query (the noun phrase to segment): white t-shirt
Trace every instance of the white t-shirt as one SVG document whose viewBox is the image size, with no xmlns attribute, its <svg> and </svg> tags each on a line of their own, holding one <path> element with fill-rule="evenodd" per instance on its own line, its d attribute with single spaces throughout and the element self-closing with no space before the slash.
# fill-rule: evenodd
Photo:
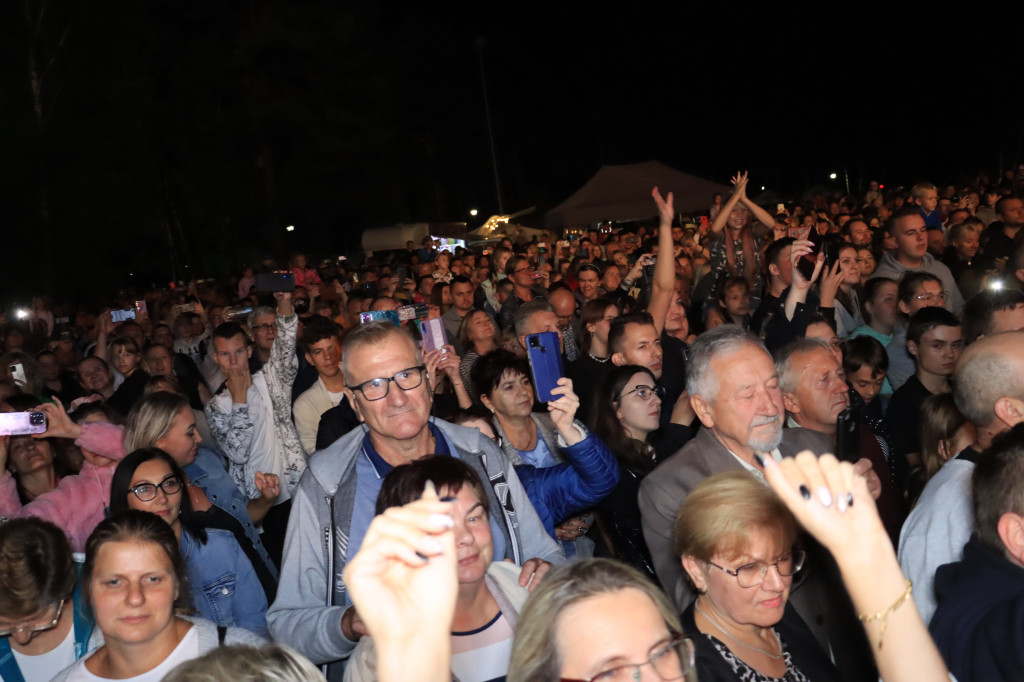
<svg viewBox="0 0 1024 682">
<path fill-rule="evenodd" d="M 120 681 L 123 682 L 158 682 L 173 669 L 183 662 L 197 658 L 199 654 L 199 644 L 197 628 L 193 626 L 179 644 L 163 662 L 151 670 L 140 675 Z M 92 682 L 103 681 L 109 679 L 96 676 L 87 670 L 85 663 L 95 652 L 89 656 L 80 660 L 66 678 L 66 682 Z"/>
<path fill-rule="evenodd" d="M 40 655 L 29 655 L 21 653 L 11 648 L 15 660 L 25 680 L 50 680 L 75 661 L 75 634 L 73 625 L 61 643 L 51 651 Z M 0 681 L 4 680 L 0 675 Z"/>
</svg>

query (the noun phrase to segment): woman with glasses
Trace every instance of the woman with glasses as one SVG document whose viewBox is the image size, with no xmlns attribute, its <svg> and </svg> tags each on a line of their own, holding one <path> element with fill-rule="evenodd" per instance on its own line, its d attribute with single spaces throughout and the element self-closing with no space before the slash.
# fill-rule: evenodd
<svg viewBox="0 0 1024 682">
<path fill-rule="evenodd" d="M 12 520 L 0 525 L 0 680 L 7 682 L 23 682 L 27 680 L 48 680 L 86 653 L 88 641 L 93 630 L 93 619 L 85 606 L 69 544 L 63 532 L 52 524 L 40 519 L 29 518 Z"/>
<path fill-rule="evenodd" d="M 767 487 L 744 470 L 713 475 L 697 486 L 684 502 L 677 517 L 675 531 L 682 565 L 699 596 L 682 615 L 683 630 L 695 640 L 697 679 L 726 681 L 782 679 L 787 680 L 840 680 L 839 674 L 805 623 L 787 603 L 794 575 L 801 569 L 806 554 L 795 546 L 797 524 L 783 502 Z"/>
<path fill-rule="evenodd" d="M 186 491 L 184 472 L 168 454 L 157 448 L 148 448 L 135 451 L 125 457 L 117 467 L 112 481 L 110 510 L 113 514 L 130 509 L 154 513 L 169 524 L 179 542 L 194 606 L 201 615 L 219 626 L 238 626 L 263 635 L 267 634 L 266 613 L 268 601 L 251 563 L 231 531 L 209 526 L 204 513 L 196 512 Z"/>
<path fill-rule="evenodd" d="M 221 454 L 205 446 L 198 430 L 195 415 L 184 395 L 162 391 L 157 391 L 146 396 L 132 409 L 125 427 L 92 419 L 74 423 L 62 409 L 53 405 L 40 406 L 48 415 L 48 435 L 74 439 L 82 448 L 89 467 L 93 461 L 110 463 L 90 476 L 67 477 L 68 481 L 82 479 L 82 489 L 90 495 L 84 498 L 73 498 L 65 511 L 65 504 L 52 504 L 31 513 L 42 516 L 64 528 L 60 515 L 42 515 L 46 510 L 59 510 L 74 521 L 81 512 L 71 511 L 89 509 L 96 518 L 90 524 L 78 523 L 71 534 L 76 551 L 83 551 L 88 534 L 102 518 L 115 465 L 128 452 L 146 448 L 159 448 L 168 454 L 186 473 L 185 481 L 193 510 L 204 514 L 209 523 L 230 531 L 238 538 L 257 573 L 268 601 L 273 601 L 276 594 L 278 571 L 262 542 L 257 527 L 277 496 L 279 481 L 274 474 L 258 474 L 255 481 L 262 495 L 250 501 L 237 487 L 226 470 Z M 2 502 L 3 480 L 0 476 L 0 498 Z M 64 498 L 53 497 L 56 503 Z M 92 491 L 101 487 L 102 493 Z M 4 508 L 0 501 L 0 515 Z"/>
<path fill-rule="evenodd" d="M 578 514 L 590 508 L 613 490 L 619 479 L 619 469 L 614 457 L 602 441 L 574 419 L 580 403 L 569 379 L 561 378 L 552 393 L 559 396 L 547 404 L 548 414 L 533 412 L 534 392 L 527 361 L 508 351 L 496 350 L 480 358 L 471 371 L 473 382 L 483 404 L 492 414 L 500 445 L 512 461 L 530 499 L 549 533 L 563 543 L 563 548 L 573 556 L 588 556 L 594 548 L 589 540 L 577 543 L 589 528 L 589 522 Z"/>
<path fill-rule="evenodd" d="M 616 682 L 623 680 L 694 680 L 694 653 L 692 641 L 682 635 L 677 616 L 663 594 L 653 583 L 631 567 L 610 559 L 590 559 L 556 567 L 550 571 L 528 600 L 517 625 L 508 677 L 509 682 Z"/>
<path fill-rule="evenodd" d="M 626 365 L 612 368 L 598 392 L 590 424 L 594 431 L 615 455 L 621 472 L 619 482 L 611 494 L 599 503 L 598 508 L 603 529 L 611 542 L 611 549 L 615 557 L 628 563 L 651 577 L 655 577 L 652 561 L 641 528 L 641 517 L 637 501 L 641 480 L 654 469 L 659 461 L 650 437 L 659 427 L 663 393 L 649 369 L 635 365 Z M 678 448 L 671 445 L 671 451 L 665 452 L 665 456 L 673 454 Z"/>
</svg>

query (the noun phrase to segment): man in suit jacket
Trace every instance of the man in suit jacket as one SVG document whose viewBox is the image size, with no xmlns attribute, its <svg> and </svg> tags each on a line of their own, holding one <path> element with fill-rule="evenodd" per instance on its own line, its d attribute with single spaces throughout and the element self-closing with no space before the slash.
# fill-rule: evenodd
<svg viewBox="0 0 1024 682">
<path fill-rule="evenodd" d="M 804 428 L 784 428 L 785 411 L 773 358 L 754 336 L 735 325 L 723 325 L 700 335 L 692 347 L 687 386 L 694 410 L 704 427 L 692 441 L 657 467 L 641 484 L 639 499 L 644 534 L 659 580 L 678 611 L 686 608 L 696 595 L 684 576 L 674 534 L 676 514 L 688 494 L 706 477 L 726 471 L 744 469 L 763 480 L 763 470 L 756 458 L 770 456 L 779 460 L 807 449 L 819 455 L 834 449 L 827 435 Z M 839 577 L 823 566 L 823 570 L 806 572 L 806 578 L 793 591 L 789 599 L 824 647 L 831 647 L 834 653 L 848 631 L 857 632 L 857 622 L 835 612 L 834 599 L 846 597 Z M 870 469 L 870 462 L 858 462 L 861 474 Z M 859 679 L 858 673 L 848 678 Z"/>
</svg>

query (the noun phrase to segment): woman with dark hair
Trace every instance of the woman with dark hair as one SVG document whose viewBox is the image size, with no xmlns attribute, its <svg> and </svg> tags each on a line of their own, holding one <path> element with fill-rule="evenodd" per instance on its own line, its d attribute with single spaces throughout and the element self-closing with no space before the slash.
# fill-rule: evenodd
<svg viewBox="0 0 1024 682">
<path fill-rule="evenodd" d="M 435 317 L 434 313 L 436 309 L 436 316 L 439 317 L 445 314 L 451 306 L 452 302 L 450 290 L 450 285 L 446 282 L 438 281 L 431 290 L 429 307 L 431 313 L 430 317 Z"/>
<path fill-rule="evenodd" d="M 8 455 L 7 469 L 14 478 L 19 499 L 24 506 L 39 497 L 56 489 L 60 480 L 66 476 L 76 473 L 64 465 L 57 456 L 55 438 L 34 438 L 30 435 L 9 436 L 6 444 Z"/>
<path fill-rule="evenodd" d="M 69 536 L 74 551 L 83 552 L 88 535 L 103 518 L 109 497 L 110 483 L 116 463 L 123 456 L 123 452 L 100 454 L 112 432 L 119 435 L 119 429 L 110 424 L 94 424 L 90 435 L 83 434 L 81 428 L 73 424 L 61 405 L 46 403 L 37 407 L 48 416 L 48 428 L 43 437 L 74 438 L 86 461 L 78 474 L 64 476 L 54 489 L 40 494 L 27 504 L 23 504 L 16 488 L 16 482 L 7 470 L 8 440 L 0 438 L 0 517 L 13 518 L 34 516 L 54 523 Z"/>
<path fill-rule="evenodd" d="M 751 295 L 748 282 L 743 276 L 730 277 L 720 288 L 716 304 L 708 310 L 705 322 L 705 329 L 712 329 L 723 324 L 734 324 L 749 330 L 751 325 L 750 305 Z"/>
<path fill-rule="evenodd" d="M 168 454 L 187 473 L 185 481 L 192 508 L 204 515 L 206 525 L 231 531 L 238 540 L 257 573 L 268 601 L 273 601 L 276 594 L 278 571 L 262 542 L 257 527 L 278 494 L 279 482 L 274 474 L 257 474 L 255 482 L 262 495 L 250 501 L 237 487 L 226 470 L 222 455 L 204 446 L 195 416 L 185 396 L 164 391 L 158 391 L 145 396 L 130 413 L 125 427 L 107 423 L 95 423 L 91 420 L 75 425 L 56 409 L 43 407 L 50 410 L 50 429 L 62 436 L 75 439 L 87 457 L 120 461 L 126 452 L 148 448 L 159 448 Z M 107 482 L 104 495 L 109 494 L 110 486 Z M 110 477 L 114 473 L 111 462 Z"/>
<path fill-rule="evenodd" d="M 215 624 L 204 619 L 184 616 L 189 612 L 185 570 L 174 531 L 155 514 L 129 510 L 103 520 L 89 537 L 81 581 L 98 629 L 103 633 L 103 645 L 53 678 L 55 682 L 85 682 L 97 680 L 130 679 L 134 682 L 157 682 L 182 662 L 197 657 L 222 644 L 262 645 L 265 641 L 257 635 L 240 628 L 219 629 Z"/>
<path fill-rule="evenodd" d="M 865 282 L 861 304 L 864 324 L 854 329 L 850 334 L 850 338 L 864 335 L 873 337 L 885 347 L 892 341 L 894 327 L 898 317 L 898 285 L 895 280 L 885 277 L 874 277 Z M 891 394 L 891 387 L 887 393 Z"/>
<path fill-rule="evenodd" d="M 704 303 L 707 308 L 715 306 L 719 297 L 720 289 L 730 277 L 743 277 L 748 283 L 749 291 L 759 293 L 761 289 L 761 275 L 759 263 L 759 253 L 753 235 L 751 213 L 768 228 L 774 227 L 775 220 L 746 196 L 748 178 L 746 172 L 740 172 L 732 179 L 734 191 L 712 223 L 710 230 L 712 241 L 710 249 L 710 261 Z"/>
<path fill-rule="evenodd" d="M 857 248 L 850 244 L 846 244 L 839 247 L 838 260 L 842 274 L 842 278 L 836 291 L 834 305 L 837 334 L 841 341 L 846 338 L 857 328 L 863 324 L 858 292 L 860 281 L 860 267 L 857 261 Z"/>
<path fill-rule="evenodd" d="M 552 537 L 564 541 L 562 546 L 575 556 L 585 556 L 592 552 L 594 546 L 588 539 L 574 546 L 573 542 L 582 538 L 590 524 L 572 516 L 590 508 L 613 490 L 618 481 L 619 473 L 615 458 L 602 441 L 575 419 L 579 401 L 569 379 L 561 378 L 552 393 L 556 398 L 547 404 L 548 413 L 533 413 L 534 393 L 527 361 L 506 350 L 497 350 L 480 358 L 472 370 L 473 382 L 484 406 L 492 413 L 496 433 L 502 448 L 512 461 L 530 499 Z M 569 525 L 556 531 L 555 524 Z"/>
<path fill-rule="evenodd" d="M 457 556 L 458 592 L 454 616 L 450 627 L 453 655 L 451 664 L 453 679 L 499 679 L 507 673 L 514 629 L 529 592 L 527 588 L 519 584 L 519 567 L 512 563 L 494 560 L 494 549 L 489 517 L 491 500 L 479 476 L 470 465 L 457 458 L 444 456 L 428 456 L 410 464 L 397 467 L 386 476 L 377 500 L 376 514 L 383 514 L 388 510 L 420 499 L 428 485 L 433 485 L 442 501 L 450 502 Z M 345 682 L 375 681 L 376 655 L 373 638 L 362 637 L 350 659 L 345 672 Z"/>
<path fill-rule="evenodd" d="M 600 385 L 611 366 L 608 339 L 611 321 L 622 313 L 618 303 L 607 297 L 601 297 L 586 302 L 582 307 L 580 317 L 580 357 L 568 365 L 565 372 L 572 381 L 578 395 L 583 396 L 577 415 L 581 420 L 587 421 L 592 409 L 591 405 L 595 387 Z"/>
<path fill-rule="evenodd" d="M 612 367 L 595 396 L 595 410 L 590 423 L 594 431 L 615 455 L 621 472 L 619 482 L 611 494 L 599 503 L 598 508 L 601 524 L 611 540 L 611 549 L 615 557 L 628 563 L 654 579 L 655 575 L 648 549 L 641 530 L 641 519 L 637 500 L 641 480 L 654 469 L 658 460 L 650 435 L 658 429 L 664 391 L 658 387 L 653 374 L 646 368 L 635 365 Z"/>
<path fill-rule="evenodd" d="M 230 531 L 207 527 L 201 514 L 194 511 L 188 495 L 184 494 L 186 477 L 176 462 L 165 452 L 156 447 L 134 451 L 125 457 L 117 467 L 112 481 L 110 510 L 113 514 L 130 509 L 153 512 L 167 522 L 179 540 L 193 602 L 200 614 L 221 626 L 239 626 L 264 635 L 268 632 L 265 616 L 268 602 L 251 563 Z"/>
</svg>

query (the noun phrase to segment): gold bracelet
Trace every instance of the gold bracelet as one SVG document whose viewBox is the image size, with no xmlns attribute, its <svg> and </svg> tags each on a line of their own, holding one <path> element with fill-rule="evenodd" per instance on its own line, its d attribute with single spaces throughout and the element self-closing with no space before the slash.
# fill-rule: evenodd
<svg viewBox="0 0 1024 682">
<path fill-rule="evenodd" d="M 883 640 L 887 624 L 888 617 L 907 601 L 911 595 L 913 585 L 911 579 L 906 579 L 906 590 L 893 604 L 883 611 L 878 612 L 874 614 L 857 614 L 860 622 L 867 623 L 881 620 L 881 629 L 878 642 L 879 651 L 883 645 Z"/>
</svg>

